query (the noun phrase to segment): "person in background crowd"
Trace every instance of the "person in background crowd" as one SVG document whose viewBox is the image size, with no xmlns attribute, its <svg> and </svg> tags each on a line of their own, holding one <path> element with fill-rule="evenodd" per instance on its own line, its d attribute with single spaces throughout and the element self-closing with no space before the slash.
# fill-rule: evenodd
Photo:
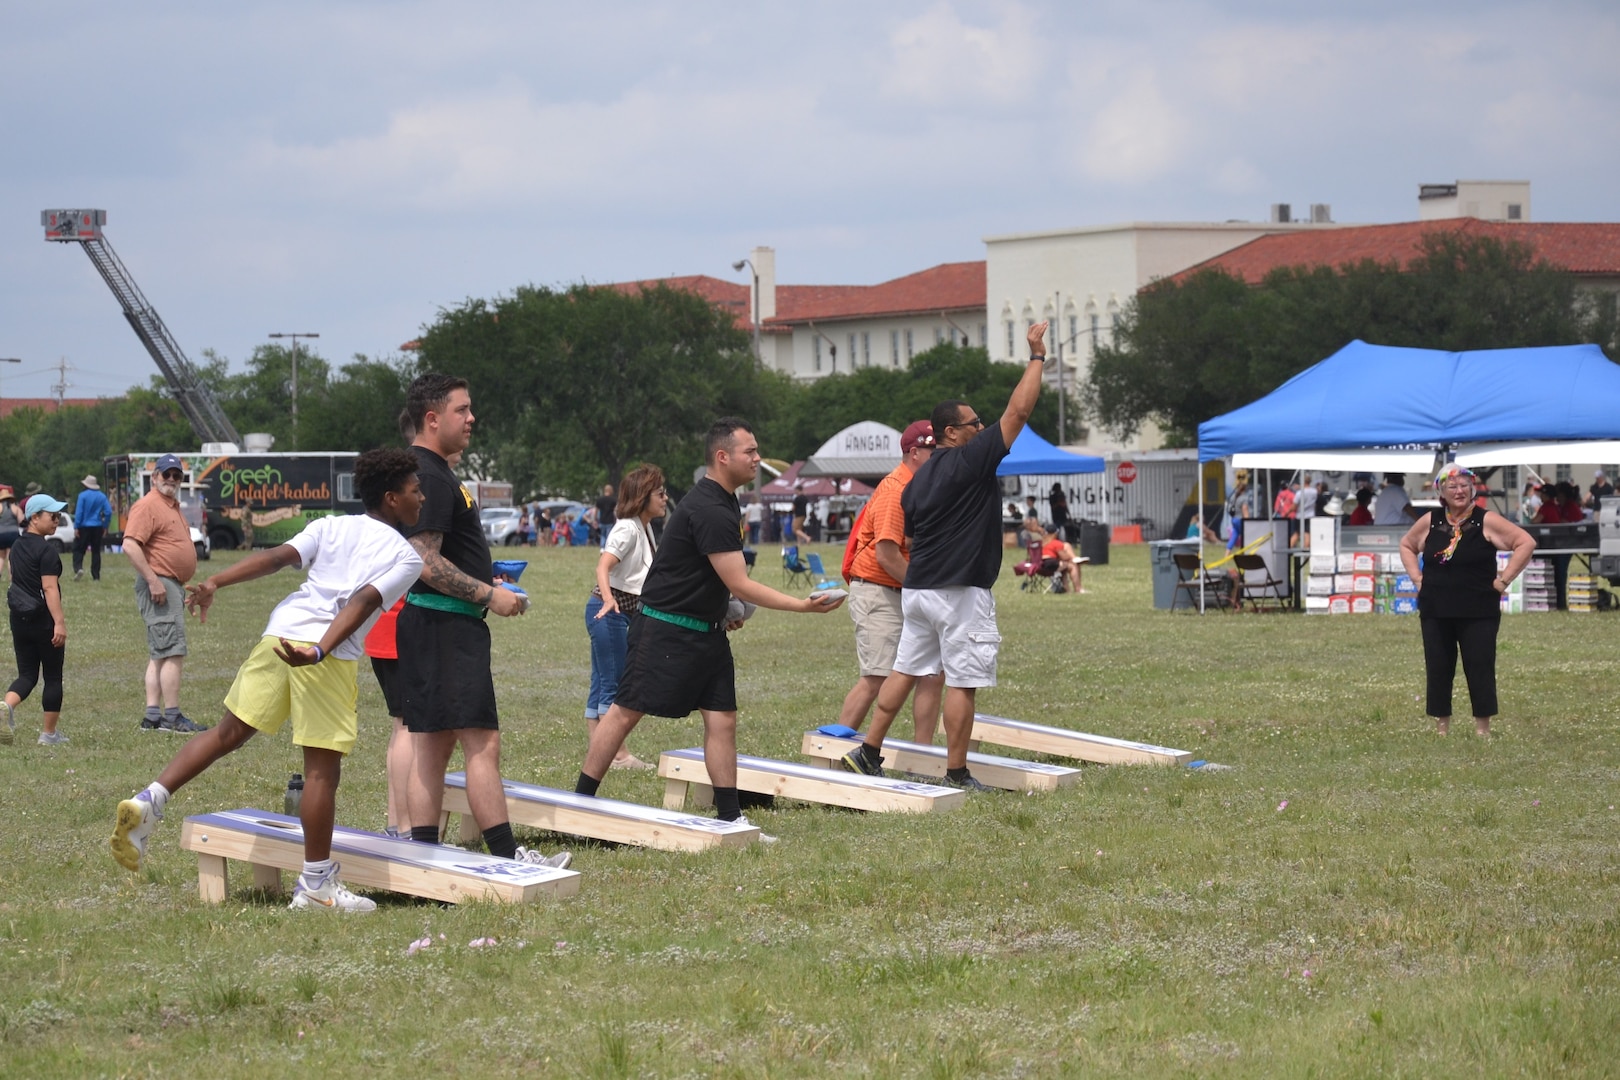
<svg viewBox="0 0 1620 1080">
<path fill-rule="evenodd" d="M 1613 497 L 1615 493 L 1614 485 L 1608 480 L 1603 469 L 1599 468 L 1594 472 L 1594 480 L 1585 499 L 1585 504 L 1592 512 L 1594 519 L 1598 515 L 1603 498 Z"/>
<path fill-rule="evenodd" d="M 1081 562 L 1072 545 L 1068 543 L 1058 536 L 1055 524 L 1042 525 L 1042 553 L 1043 561 L 1049 559 L 1055 560 L 1059 571 L 1068 579 L 1069 585 L 1068 592 L 1075 594 L 1086 593 L 1081 584 Z"/>
<path fill-rule="evenodd" d="M 1287 522 L 1289 545 L 1293 546 L 1297 543 L 1296 502 L 1295 485 L 1284 483 L 1279 485 L 1273 504 L 1273 517 Z"/>
<path fill-rule="evenodd" d="M 1352 526 L 1369 525 L 1374 524 L 1374 518 L 1370 508 L 1373 497 L 1373 491 L 1368 487 L 1361 487 L 1355 493 L 1355 500 L 1356 506 L 1350 515 L 1347 523 Z"/>
<path fill-rule="evenodd" d="M 1417 520 L 1401 540 L 1400 553 L 1405 571 L 1419 587 L 1418 602 L 1426 672 L 1426 712 L 1435 719 L 1437 734 L 1448 735 L 1457 658 L 1460 653 L 1478 736 L 1489 735 L 1491 718 L 1498 712 L 1495 665 L 1496 641 L 1500 623 L 1500 597 L 1527 564 L 1535 549 L 1535 541 L 1522 529 L 1497 513 L 1472 505 L 1475 478 L 1470 471 L 1451 462 L 1434 479 L 1443 504 Z M 1498 550 L 1511 552 L 1506 568 L 1498 571 Z"/>
<path fill-rule="evenodd" d="M 662 472 L 657 466 L 643 465 L 625 475 L 615 513 L 615 523 L 596 566 L 596 583 L 585 605 L 585 623 L 590 642 L 591 676 L 585 711 L 589 739 L 615 699 L 625 665 L 631 620 L 640 616 L 640 593 L 657 548 L 650 522 L 665 515 L 668 499 Z M 647 770 L 654 766 L 635 757 L 621 741 L 608 767 Z"/>
<path fill-rule="evenodd" d="M 1317 515 L 1318 493 L 1308 474 L 1303 476 L 1296 495 L 1296 511 L 1300 525 L 1301 535 L 1300 545 L 1306 548 L 1310 547 L 1310 520 Z"/>
<path fill-rule="evenodd" d="M 74 580 L 81 580 L 83 575 L 83 558 L 87 548 L 91 554 L 91 575 L 93 581 L 99 581 L 101 576 L 102 548 L 107 527 L 112 517 L 112 507 L 106 496 L 100 489 L 98 479 L 90 473 L 80 482 L 85 489 L 79 496 L 74 507 L 75 536 L 72 559 Z"/>
<path fill-rule="evenodd" d="M 790 535 L 784 535 L 784 546 L 807 545 L 812 542 L 807 527 L 809 501 L 803 492 L 804 484 L 802 480 L 795 480 L 793 485 L 795 493 L 792 501 Z"/>
<path fill-rule="evenodd" d="M 1054 482 L 1048 494 L 1050 516 L 1052 524 L 1060 535 L 1064 533 L 1069 520 L 1069 510 L 1066 495 L 1060 482 Z"/>
<path fill-rule="evenodd" d="M 1540 496 L 1538 487 L 1535 481 L 1527 481 L 1521 493 L 1521 500 L 1519 512 L 1520 525 L 1534 523 L 1543 502 Z"/>
<path fill-rule="evenodd" d="M 27 527 L 12 546 L 12 581 L 7 595 L 12 639 L 19 673 L 0 703 L 0 742 L 8 745 L 14 740 L 14 710 L 29 696 L 43 673 L 44 681 L 41 702 L 43 710 L 42 730 L 37 743 L 49 746 L 69 741 L 57 728 L 62 708 L 66 629 L 60 590 L 61 560 L 53 545 L 46 539 L 59 527 L 58 515 L 67 504 L 42 493 L 29 498 L 25 511 Z"/>
<path fill-rule="evenodd" d="M 759 543 L 763 517 L 763 505 L 757 493 L 747 505 L 744 512 L 748 535 L 748 542 L 750 546 L 757 547 Z"/>
<path fill-rule="evenodd" d="M 18 506 L 13 489 L 9 486 L 0 485 L 0 579 L 4 578 L 11 549 L 23 530 L 22 508 Z"/>
<path fill-rule="evenodd" d="M 1568 515 L 1570 501 L 1575 501 L 1575 513 L 1579 515 L 1578 497 L 1569 481 L 1543 483 L 1540 492 L 1542 503 L 1533 521 L 1536 525 L 1557 525 L 1581 520 L 1580 515 L 1570 519 Z M 1548 552 L 1545 557 L 1553 569 L 1556 603 L 1556 610 L 1567 610 L 1567 587 L 1568 569 L 1572 559 L 1572 555 Z"/>
<path fill-rule="evenodd" d="M 1407 526 L 1421 515 L 1411 504 L 1410 498 L 1405 489 L 1405 473 L 1386 473 L 1384 485 L 1376 500 L 1373 524 Z"/>
<path fill-rule="evenodd" d="M 595 500 L 596 526 L 598 533 L 599 546 L 605 548 L 608 536 L 616 520 L 615 510 L 618 500 L 614 493 L 613 484 L 605 484 L 599 497 Z"/>
</svg>

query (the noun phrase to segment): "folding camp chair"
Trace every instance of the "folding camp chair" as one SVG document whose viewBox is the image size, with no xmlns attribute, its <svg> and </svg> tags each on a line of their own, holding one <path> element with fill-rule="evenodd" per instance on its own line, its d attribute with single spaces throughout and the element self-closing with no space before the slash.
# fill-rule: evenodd
<svg viewBox="0 0 1620 1080">
<path fill-rule="evenodd" d="M 1246 601 L 1254 612 L 1261 611 L 1260 604 L 1264 602 L 1274 605 L 1275 611 L 1284 609 L 1287 602 L 1282 590 L 1283 580 L 1273 577 L 1262 555 L 1252 554 L 1237 554 L 1233 560 L 1240 576 L 1238 595 L 1238 608 Z"/>
<path fill-rule="evenodd" d="M 1175 553 L 1172 557 L 1178 571 L 1177 594 L 1184 590 L 1188 593 L 1192 610 L 1200 610 L 1199 593 L 1202 587 L 1204 609 L 1211 607 L 1231 607 L 1232 581 L 1224 575 L 1213 573 L 1205 568 L 1196 554 L 1188 553 Z"/>
<path fill-rule="evenodd" d="M 784 588 L 789 588 L 798 580 L 802 578 L 807 585 L 811 583 L 811 571 L 809 566 L 801 560 L 798 547 L 793 545 L 782 548 L 782 561 L 784 576 Z"/>
<path fill-rule="evenodd" d="M 839 581 L 828 576 L 819 553 L 808 553 L 807 558 L 814 590 L 836 589 L 840 587 Z"/>
<path fill-rule="evenodd" d="M 1042 542 L 1032 541 L 1026 546 L 1026 560 L 1014 566 L 1014 575 L 1024 578 L 1020 583 L 1021 590 L 1043 593 L 1060 593 L 1064 591 L 1060 560 L 1042 557 Z"/>
</svg>

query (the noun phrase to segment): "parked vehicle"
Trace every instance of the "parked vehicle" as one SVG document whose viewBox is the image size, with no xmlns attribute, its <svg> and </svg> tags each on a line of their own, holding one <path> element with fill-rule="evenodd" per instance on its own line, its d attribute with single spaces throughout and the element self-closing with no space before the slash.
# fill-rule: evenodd
<svg viewBox="0 0 1620 1080">
<path fill-rule="evenodd" d="M 64 510 L 58 514 L 58 529 L 47 539 L 59 554 L 71 550 L 76 538 L 76 530 L 71 513 Z"/>
<path fill-rule="evenodd" d="M 486 507 L 480 511 L 481 521 L 487 541 L 492 547 L 497 545 L 514 546 L 524 543 L 525 539 L 518 531 L 522 512 L 520 508 L 508 507 Z"/>
</svg>

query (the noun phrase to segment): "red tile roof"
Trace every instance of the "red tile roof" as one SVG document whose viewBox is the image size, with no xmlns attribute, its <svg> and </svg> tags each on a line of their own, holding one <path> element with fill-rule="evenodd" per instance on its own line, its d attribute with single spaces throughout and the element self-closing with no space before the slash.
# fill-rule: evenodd
<svg viewBox="0 0 1620 1080">
<path fill-rule="evenodd" d="M 32 398 L 11 397 L 7 396 L 0 400 L 0 418 L 7 417 L 19 409 L 39 409 L 45 412 L 54 412 L 58 410 L 58 400 L 54 397 Z M 60 405 L 67 407 L 93 407 L 105 399 L 99 398 L 64 398 Z"/>
<path fill-rule="evenodd" d="M 1527 244 L 1538 258 L 1582 276 L 1620 276 L 1620 223 L 1555 223 L 1493 222 L 1467 218 L 1378 225 L 1305 230 L 1263 236 L 1174 275 L 1174 280 L 1182 280 L 1202 270 L 1219 269 L 1256 285 L 1274 268 L 1294 266 L 1345 266 L 1366 260 L 1407 265 L 1421 254 L 1421 240 L 1427 234 L 1440 231 L 1518 241 Z"/>
</svg>

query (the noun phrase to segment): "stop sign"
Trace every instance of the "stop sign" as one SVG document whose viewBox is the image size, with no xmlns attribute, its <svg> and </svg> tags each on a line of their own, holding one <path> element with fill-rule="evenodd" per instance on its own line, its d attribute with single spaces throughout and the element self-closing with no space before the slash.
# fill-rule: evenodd
<svg viewBox="0 0 1620 1080">
<path fill-rule="evenodd" d="M 1124 461 L 1119 463 L 1116 469 L 1116 475 L 1119 482 L 1125 484 L 1133 483 L 1137 476 L 1136 466 L 1132 462 Z"/>
</svg>

